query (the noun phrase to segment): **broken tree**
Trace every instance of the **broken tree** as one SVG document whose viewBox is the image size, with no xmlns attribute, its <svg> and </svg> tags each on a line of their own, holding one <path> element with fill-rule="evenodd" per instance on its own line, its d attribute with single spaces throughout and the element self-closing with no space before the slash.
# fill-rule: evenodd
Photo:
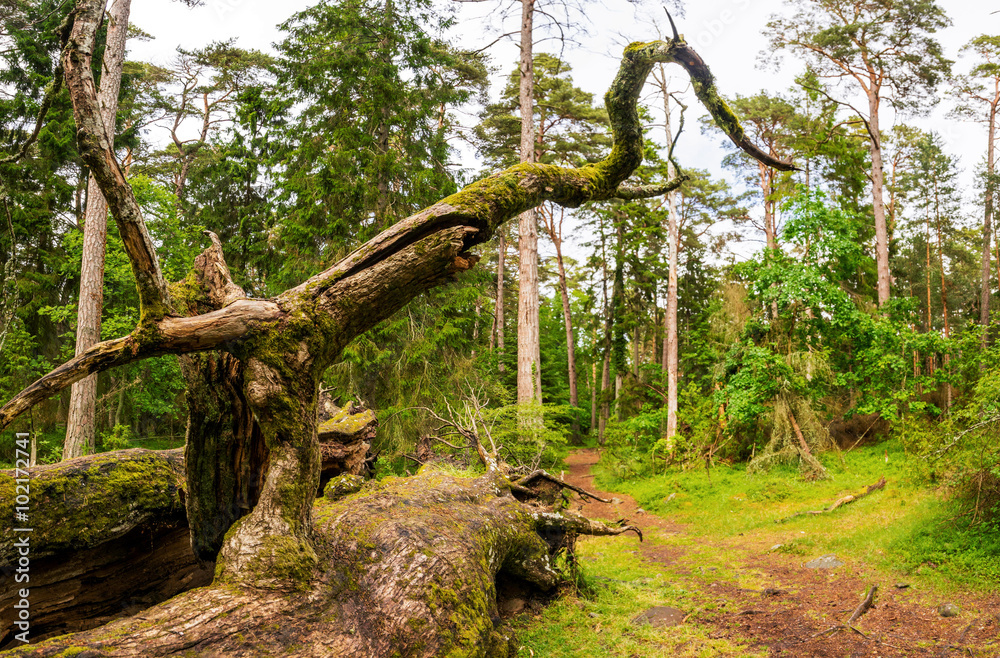
<svg viewBox="0 0 1000 658">
<path fill-rule="evenodd" d="M 249 299 L 231 280 L 216 238 L 184 283 L 167 286 L 136 201 L 115 158 L 98 109 L 90 61 L 104 8 L 102 0 L 78 0 L 63 35 L 65 83 L 71 93 L 81 153 L 108 201 L 132 265 L 141 303 L 139 324 L 129 336 L 100 343 L 35 382 L 0 409 L 0 430 L 29 408 L 89 374 L 155 355 L 183 354 L 190 413 L 185 460 L 185 499 L 192 546 L 200 559 L 217 561 L 211 587 L 187 592 L 129 619 L 18 650 L 21 655 L 53 655 L 70 646 L 91 647 L 111 655 L 172 655 L 194 650 L 200 655 L 247 655 L 292 651 L 298 655 L 505 655 L 509 644 L 496 625 L 495 580 L 509 576 L 548 590 L 558 581 L 551 557 L 568 535 L 621 533 L 625 530 L 531 505 L 519 486 L 495 468 L 479 479 L 451 478 L 427 470 L 413 478 L 377 482 L 337 499 L 316 499 L 322 461 L 318 437 L 318 384 L 324 370 L 349 342 L 425 290 L 444 283 L 477 263 L 471 248 L 490 239 L 501 223 L 546 200 L 573 207 L 592 200 L 659 195 L 676 183 L 636 188 L 624 183 L 641 161 L 643 142 L 636 101 L 648 73 L 656 62 L 677 62 L 689 72 L 698 96 L 735 143 L 772 166 L 789 168 L 748 144 L 736 119 L 719 96 L 708 68 L 682 39 L 630 44 L 606 100 L 615 145 L 606 160 L 574 169 L 526 162 L 485 178 L 394 225 L 328 269 L 272 299 Z"/>
</svg>

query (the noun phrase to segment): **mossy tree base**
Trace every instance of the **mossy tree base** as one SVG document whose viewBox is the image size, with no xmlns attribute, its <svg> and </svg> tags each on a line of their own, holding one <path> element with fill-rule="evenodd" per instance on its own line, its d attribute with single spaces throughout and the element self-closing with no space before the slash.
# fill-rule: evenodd
<svg viewBox="0 0 1000 658">
<path fill-rule="evenodd" d="M 505 480 L 494 473 L 473 479 L 450 476 L 426 467 L 415 477 L 384 480 L 351 487 L 328 487 L 330 497 L 315 500 L 313 543 L 318 559 L 313 570 L 302 573 L 296 585 L 285 590 L 242 588 L 218 584 L 187 592 L 130 618 L 122 619 L 97 629 L 56 638 L 12 651 L 12 656 L 59 656 L 72 647 L 85 648 L 96 656 L 252 656 L 275 655 L 316 656 L 512 656 L 510 634 L 499 618 L 496 596 L 496 579 L 512 579 L 549 591 L 560 581 L 551 556 L 573 534 L 619 534 L 624 529 L 605 526 L 516 500 Z"/>
</svg>

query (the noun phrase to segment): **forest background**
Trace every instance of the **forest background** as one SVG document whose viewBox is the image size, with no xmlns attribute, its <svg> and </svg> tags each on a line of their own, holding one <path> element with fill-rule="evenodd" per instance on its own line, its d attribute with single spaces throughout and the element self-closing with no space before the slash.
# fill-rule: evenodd
<svg viewBox="0 0 1000 658">
<path fill-rule="evenodd" d="M 670 203 L 667 199 L 600 204 L 571 211 L 541 208 L 540 392 L 545 423 L 529 431 L 516 420 L 517 235 L 482 250 L 483 260 L 456 285 L 427 294 L 347 348 L 324 382 L 340 400 L 366 404 L 382 418 L 376 447 L 394 469 L 436 425 L 423 409 L 484 400 L 505 435 L 509 460 L 542 464 L 557 446 L 590 435 L 609 448 L 624 474 L 728 459 L 760 470 L 779 460 L 799 464 L 805 478 L 825 477 L 820 453 L 838 448 L 831 422 L 862 442 L 891 435 L 926 460 L 929 479 L 947 484 L 974 522 L 995 528 L 1000 512 L 1000 456 L 993 438 L 1000 417 L 995 295 L 982 295 L 984 245 L 988 288 L 995 292 L 1000 271 L 988 192 L 996 185 L 987 159 L 990 107 L 1000 70 L 1000 39 L 978 35 L 998 18 L 971 2 L 946 10 L 926 1 L 871 2 L 927 36 L 887 67 L 888 86 L 875 131 L 883 167 L 889 278 L 879 276 L 872 185 L 872 120 L 852 79 L 835 86 L 827 68 L 789 41 L 791 29 L 773 16 L 803 11 L 819 20 L 840 4 L 833 0 L 737 1 L 689 7 L 681 30 L 710 62 L 754 141 L 801 168 L 791 175 L 765 171 L 726 147 L 718 130 L 699 120 L 686 81 L 666 79 L 645 98 L 650 128 L 645 182 L 668 178 L 666 123 L 677 142 L 674 159 L 689 179 L 673 199 L 679 225 L 677 431 L 670 432 L 665 339 Z M 395 221 L 520 156 L 516 33 L 520 4 L 357 0 L 302 6 L 218 0 L 195 8 L 165 3 L 135 6 L 116 128 L 118 148 L 171 281 L 183 280 L 209 229 L 220 236 L 234 277 L 251 295 L 263 297 L 298 283 Z M 88 174 L 77 155 L 68 96 L 63 91 L 25 159 L 1 164 L 3 229 L 0 234 L 0 396 L 6 400 L 74 352 Z M 667 30 L 658 7 L 609 0 L 606 4 L 541 3 L 535 46 L 536 158 L 574 165 L 601 157 L 609 145 L 600 99 L 624 42 Z M 184 441 L 184 380 L 173 356 L 99 374 L 92 450 L 175 446 Z M 58 58 L 58 1 L 0 3 L 4 65 L 0 75 L 0 145 L 10 155 L 26 142 Z M 137 321 L 138 298 L 115 230 L 108 234 L 101 338 L 123 336 Z M 0 440 L 11 445 L 14 430 L 37 435 L 41 462 L 61 459 L 70 404 L 68 391 L 20 418 Z M 561 268 L 553 244 L 565 238 Z M 890 285 L 888 299 L 880 299 L 879 278 Z M 664 122 L 665 88 L 674 112 Z M 166 36 L 180 33 L 187 39 L 179 48 Z M 508 266 L 497 279 L 501 252 Z"/>
</svg>

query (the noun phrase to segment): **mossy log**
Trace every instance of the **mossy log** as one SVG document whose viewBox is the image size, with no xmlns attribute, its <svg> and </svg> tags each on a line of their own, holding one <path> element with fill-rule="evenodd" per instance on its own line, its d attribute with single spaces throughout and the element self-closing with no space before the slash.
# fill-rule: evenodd
<svg viewBox="0 0 1000 658">
<path fill-rule="evenodd" d="M 12 643 L 15 594 L 22 588 L 30 588 L 31 636 L 35 638 L 89 628 L 167 599 L 183 590 L 210 583 L 212 570 L 199 565 L 191 552 L 183 497 L 184 465 L 182 450 L 158 451 L 136 449 L 85 457 L 28 469 L 27 479 L 31 497 L 26 520 L 18 525 L 31 528 L 27 565 L 22 568 L 16 544 L 26 533 L 15 533 L 10 522 L 0 527 L 0 618 L 0 648 Z M 7 471 L 0 472 L 0 517 L 15 519 L 17 480 L 25 474 Z"/>
<path fill-rule="evenodd" d="M 374 411 L 355 405 L 350 401 L 343 407 L 339 407 L 323 392 L 320 397 L 318 437 L 321 455 L 321 489 L 333 477 L 346 474 L 363 476 L 369 475 L 370 465 L 375 459 L 371 454 L 371 445 L 376 436 L 378 421 Z"/>
<path fill-rule="evenodd" d="M 415 476 L 363 483 L 355 475 L 335 479 L 315 502 L 313 544 L 319 557 L 314 570 L 301 573 L 298 582 L 283 590 L 261 590 L 219 585 L 189 591 L 131 617 L 95 629 L 13 649 L 11 656 L 58 656 L 70 649 L 102 656 L 253 656 L 276 655 L 315 656 L 487 656 L 494 658 L 512 655 L 511 637 L 498 613 L 497 582 L 513 581 L 540 591 L 550 591 L 560 581 L 552 555 L 575 534 L 621 534 L 625 528 L 600 525 L 575 516 L 555 513 L 514 499 L 505 480 L 494 473 L 475 478 L 457 477 L 426 467 Z"/>
</svg>

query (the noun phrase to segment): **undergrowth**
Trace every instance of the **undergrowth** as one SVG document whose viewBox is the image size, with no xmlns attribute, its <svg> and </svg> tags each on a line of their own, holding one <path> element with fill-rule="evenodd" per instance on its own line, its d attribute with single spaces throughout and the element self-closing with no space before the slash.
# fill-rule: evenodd
<svg viewBox="0 0 1000 658">
<path fill-rule="evenodd" d="M 913 577 L 940 589 L 965 588 L 994 591 L 1000 582 L 1000 522 L 973 523 L 960 500 L 954 500 L 950 489 L 933 483 L 926 458 L 906 450 L 901 440 L 893 439 L 874 446 L 862 446 L 845 453 L 824 453 L 820 458 L 831 477 L 821 481 L 804 481 L 795 463 L 776 467 L 769 472 L 748 475 L 744 464 L 716 464 L 709 470 L 702 466 L 641 477 L 623 468 L 607 453 L 595 470 L 596 488 L 628 494 L 644 509 L 686 524 L 690 534 L 723 538 L 737 537 L 766 551 L 780 544 L 775 550 L 812 557 L 830 552 L 860 560 L 890 575 Z M 829 514 L 793 516 L 801 512 L 823 509 L 842 496 L 859 492 L 885 476 L 887 487 Z"/>
</svg>

